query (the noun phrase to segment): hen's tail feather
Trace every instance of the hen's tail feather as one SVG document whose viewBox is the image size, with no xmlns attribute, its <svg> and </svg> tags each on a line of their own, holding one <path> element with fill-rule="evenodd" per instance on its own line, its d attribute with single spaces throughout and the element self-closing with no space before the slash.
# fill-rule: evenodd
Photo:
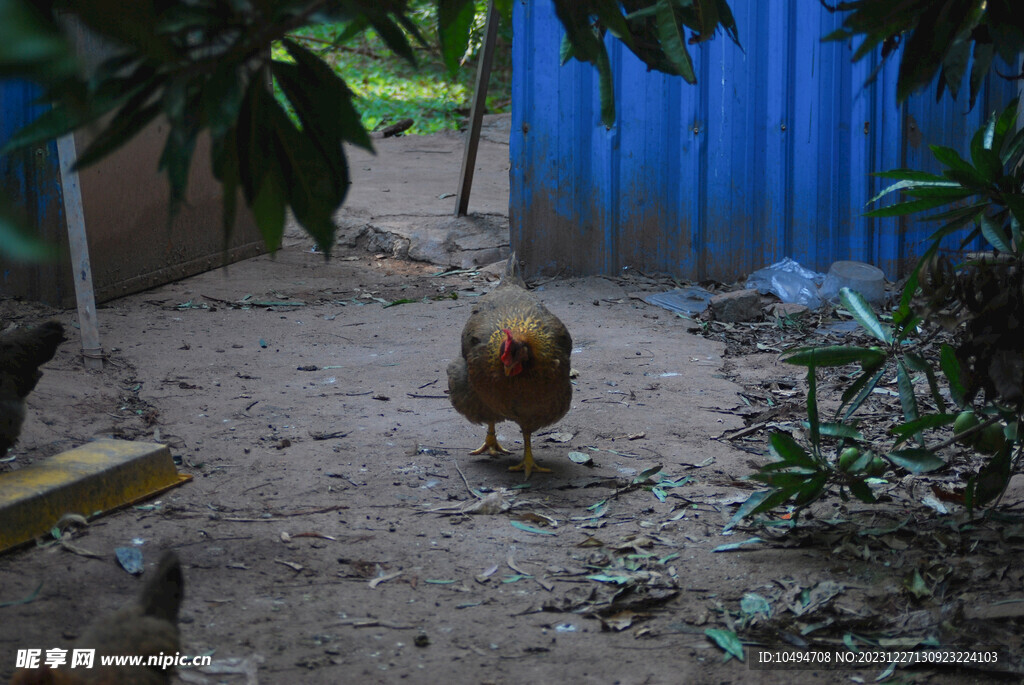
<svg viewBox="0 0 1024 685">
<path fill-rule="evenodd" d="M 139 600 L 144 615 L 151 616 L 162 619 L 172 624 L 176 624 L 179 611 L 183 597 L 183 575 L 179 559 L 173 551 L 167 551 L 161 558 L 155 571 L 155 575 L 147 581 Z"/>
<path fill-rule="evenodd" d="M 35 386 L 39 378 L 38 367 L 51 360 L 60 344 L 65 339 L 63 326 L 59 322 L 49 321 L 33 328 L 17 330 L 0 338 L 0 363 L 6 374 L 9 374 L 8 381 L 20 398 L 26 397 Z"/>
</svg>

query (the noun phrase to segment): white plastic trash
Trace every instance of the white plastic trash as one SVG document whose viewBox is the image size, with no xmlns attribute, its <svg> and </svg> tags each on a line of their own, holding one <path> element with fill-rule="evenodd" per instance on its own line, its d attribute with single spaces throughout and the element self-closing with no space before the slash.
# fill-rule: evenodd
<svg viewBox="0 0 1024 685">
<path fill-rule="evenodd" d="M 883 304 L 885 299 L 885 278 L 882 270 L 872 265 L 856 261 L 837 261 L 832 264 L 821 287 L 821 294 L 825 299 L 836 300 L 840 289 L 846 287 L 856 291 L 872 304 Z"/>
</svg>

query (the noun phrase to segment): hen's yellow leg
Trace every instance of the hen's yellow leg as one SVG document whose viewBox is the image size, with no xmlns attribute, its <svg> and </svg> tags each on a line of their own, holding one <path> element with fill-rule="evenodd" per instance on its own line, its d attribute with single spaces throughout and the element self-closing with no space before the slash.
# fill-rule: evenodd
<svg viewBox="0 0 1024 685">
<path fill-rule="evenodd" d="M 524 458 L 520 463 L 508 468 L 511 471 L 519 471 L 521 470 L 525 472 L 526 479 L 528 479 L 533 471 L 545 473 L 551 473 L 550 469 L 537 465 L 532 456 L 531 439 L 531 435 L 525 431 L 523 432 L 524 442 Z"/>
<path fill-rule="evenodd" d="M 509 454 L 510 452 L 501 446 L 496 439 L 495 428 L 495 423 L 492 422 L 488 424 L 488 431 L 483 444 L 477 449 L 469 453 L 475 455 L 486 453 L 493 456 L 501 454 Z"/>
</svg>

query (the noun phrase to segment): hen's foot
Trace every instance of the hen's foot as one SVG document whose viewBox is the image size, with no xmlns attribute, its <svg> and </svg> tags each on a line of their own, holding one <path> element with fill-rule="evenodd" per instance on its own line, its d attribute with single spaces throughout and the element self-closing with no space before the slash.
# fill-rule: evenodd
<svg viewBox="0 0 1024 685">
<path fill-rule="evenodd" d="M 519 463 L 513 466 L 509 467 L 509 471 L 524 471 L 526 479 L 529 479 L 532 472 L 547 473 L 552 473 L 551 469 L 539 466 L 531 457 L 526 457 Z"/>
<path fill-rule="evenodd" d="M 486 453 L 492 456 L 497 456 L 503 454 L 509 454 L 511 453 L 498 443 L 496 436 L 492 433 L 488 433 L 483 444 L 477 449 L 469 453 L 472 455 L 477 455 Z"/>
</svg>

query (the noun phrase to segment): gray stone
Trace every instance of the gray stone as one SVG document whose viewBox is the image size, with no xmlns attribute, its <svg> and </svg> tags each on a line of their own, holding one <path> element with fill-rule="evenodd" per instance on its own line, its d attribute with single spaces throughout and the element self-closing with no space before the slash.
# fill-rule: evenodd
<svg viewBox="0 0 1024 685">
<path fill-rule="evenodd" d="M 722 322 L 731 323 L 759 320 L 762 316 L 761 301 L 760 296 L 756 290 L 742 290 L 717 294 L 710 300 L 710 308 L 715 319 Z"/>
<path fill-rule="evenodd" d="M 772 315 L 779 318 L 790 318 L 795 319 L 803 317 L 810 311 L 808 307 L 804 305 L 796 303 L 788 303 L 778 302 L 768 306 L 767 311 Z"/>
</svg>

